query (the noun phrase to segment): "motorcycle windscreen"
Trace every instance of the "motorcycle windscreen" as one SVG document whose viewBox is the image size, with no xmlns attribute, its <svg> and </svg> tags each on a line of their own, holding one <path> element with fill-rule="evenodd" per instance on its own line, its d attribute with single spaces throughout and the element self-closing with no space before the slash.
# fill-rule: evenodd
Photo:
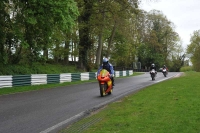
<svg viewBox="0 0 200 133">
<path fill-rule="evenodd" d="M 107 76 L 109 72 L 105 69 L 102 69 L 100 72 L 100 76 L 103 77 Z"/>
</svg>

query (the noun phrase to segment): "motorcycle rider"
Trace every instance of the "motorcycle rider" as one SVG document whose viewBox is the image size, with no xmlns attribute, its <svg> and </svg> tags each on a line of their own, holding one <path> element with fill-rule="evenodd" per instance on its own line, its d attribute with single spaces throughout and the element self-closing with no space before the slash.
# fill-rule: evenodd
<svg viewBox="0 0 200 133">
<path fill-rule="evenodd" d="M 163 64 L 163 68 L 161 69 L 166 69 L 167 74 L 168 73 L 168 69 L 165 64 L 164 66 Z"/>
<path fill-rule="evenodd" d="M 153 69 L 154 69 L 157 75 L 157 72 L 156 67 L 154 63 L 152 63 L 150 69 L 150 73 L 152 70 Z"/>
<path fill-rule="evenodd" d="M 115 85 L 114 82 L 114 72 L 113 65 L 110 63 L 109 62 L 107 58 L 103 58 L 103 63 L 98 70 L 97 75 L 99 75 L 99 74 L 101 70 L 101 69 L 105 69 L 110 73 L 110 77 L 112 81 L 112 85 L 114 86 Z"/>
<path fill-rule="evenodd" d="M 167 69 L 166 65 L 163 65 L 163 69 L 166 69 L 168 72 L 168 67 Z"/>
</svg>

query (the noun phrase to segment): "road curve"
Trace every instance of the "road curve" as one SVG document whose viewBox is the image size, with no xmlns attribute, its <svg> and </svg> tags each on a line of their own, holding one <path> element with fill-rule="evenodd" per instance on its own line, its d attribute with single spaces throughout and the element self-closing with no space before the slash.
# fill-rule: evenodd
<svg viewBox="0 0 200 133">
<path fill-rule="evenodd" d="M 0 133 L 53 133 L 64 127 L 79 118 L 83 117 L 88 111 L 96 109 L 108 103 L 118 99 L 130 93 L 138 90 L 145 87 L 165 80 L 177 76 L 181 73 L 175 72 L 169 72 L 168 76 L 164 77 L 162 73 L 158 73 L 155 81 L 151 80 L 149 73 L 145 73 L 141 75 L 132 77 L 122 78 L 115 78 L 115 87 L 112 94 L 104 97 L 100 97 L 99 87 L 97 82 L 87 83 L 49 89 L 45 89 L 36 91 L 27 92 L 0 96 Z"/>
</svg>

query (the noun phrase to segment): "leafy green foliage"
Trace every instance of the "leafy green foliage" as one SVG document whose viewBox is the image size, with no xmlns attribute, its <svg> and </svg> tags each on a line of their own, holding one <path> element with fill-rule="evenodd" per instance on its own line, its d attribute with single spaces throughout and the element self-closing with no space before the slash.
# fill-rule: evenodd
<svg viewBox="0 0 200 133">
<path fill-rule="evenodd" d="M 169 63 L 172 60 L 171 55 L 173 53 L 177 51 L 177 42 L 179 41 L 179 37 L 177 33 L 175 32 L 173 27 L 173 23 L 168 20 L 162 13 L 162 12 L 156 10 L 152 10 L 150 13 L 145 16 L 140 16 L 147 18 L 147 20 L 145 24 L 143 24 L 147 26 L 146 31 L 147 32 L 140 32 L 145 35 L 142 39 L 144 40 L 140 42 L 138 46 L 138 57 L 143 66 L 145 66 L 149 67 L 151 63 L 155 63 L 158 67 L 165 65 L 164 64 L 170 67 L 171 67 Z"/>
<path fill-rule="evenodd" d="M 188 45 L 187 49 L 187 53 L 191 55 L 191 61 L 193 65 L 194 69 L 195 70 L 199 72 L 200 72 L 200 30 L 196 30 L 198 31 L 194 31 L 193 35 L 191 37 L 190 42 L 192 42 Z"/>
<path fill-rule="evenodd" d="M 3 64 L 17 64 L 20 62 L 25 62 L 29 64 L 33 62 L 37 62 L 40 58 L 43 50 L 47 50 L 52 47 L 55 43 L 61 43 L 66 40 L 66 36 L 63 35 L 72 31 L 75 25 L 75 21 L 76 21 L 79 14 L 77 6 L 74 0 L 66 0 L 64 1 L 60 0 L 56 1 L 36 0 L 22 1 L 14 0 L 11 1 L 5 1 L 1 4 L 3 11 L 7 14 L 8 18 L 2 17 L 6 20 L 1 21 L 9 25 L 3 28 L 9 29 L 8 30 L 5 35 L 5 39 L 1 39 L 3 48 L 1 48 L 3 56 L 8 57 L 8 60 L 1 58 L 7 61 Z M 8 10 L 5 12 L 4 8 Z M 13 47 L 14 53 L 12 50 Z M 6 24 L 1 24 L 4 25 Z"/>
<path fill-rule="evenodd" d="M 23 65 L 25 64 L 21 65 L 8 65 L 1 67 L 0 68 L 0 75 L 13 75 L 30 74 L 55 74 L 66 73 L 79 72 L 83 72 L 83 70 L 80 70 L 75 67 L 75 65 L 69 65 L 65 66 L 67 65 L 53 64 L 46 64 L 34 63 L 30 66 L 31 65 Z"/>
<path fill-rule="evenodd" d="M 181 67 L 180 72 L 181 72 L 194 71 L 193 67 L 191 66 L 183 66 L 185 67 Z"/>
<path fill-rule="evenodd" d="M 90 71 L 99 65 L 103 56 L 107 56 L 111 58 L 111 62 L 116 65 L 128 67 L 134 62 L 141 62 L 142 67 L 149 66 L 153 61 L 157 66 L 161 66 L 164 64 L 171 67 L 172 57 L 171 59 L 172 53 L 177 53 L 177 45 L 180 40 L 178 35 L 174 30 L 174 25 L 159 11 L 154 10 L 148 13 L 137 8 L 139 3 L 137 0 L 115 0 L 98 0 L 100 1 L 91 0 L 87 1 L 83 0 L 59 0 L 55 1 L 37 0 L 21 1 L 17 0 L 13 0 L 11 5 L 9 0 L 4 0 L 1 4 L 0 13 L 1 16 L 0 21 L 0 65 L 12 65 L 27 64 L 30 66 L 36 63 L 45 63 L 50 61 L 61 64 L 69 64 L 70 56 L 74 62 L 77 58 L 79 62 L 78 66 L 86 71 Z"/>
</svg>

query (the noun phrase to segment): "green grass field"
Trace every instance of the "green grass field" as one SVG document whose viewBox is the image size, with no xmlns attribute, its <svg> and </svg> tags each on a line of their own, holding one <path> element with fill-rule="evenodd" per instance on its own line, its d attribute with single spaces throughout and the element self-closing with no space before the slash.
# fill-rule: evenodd
<svg viewBox="0 0 200 133">
<path fill-rule="evenodd" d="M 60 133 L 72 133 L 76 132 L 87 133 L 200 133 L 200 73 L 194 72 L 185 72 L 183 76 L 165 81 L 148 87 L 136 93 L 130 95 L 120 100 L 110 104 L 103 109 L 97 112 L 92 115 L 77 122 L 63 130 L 60 131 Z"/>
</svg>

